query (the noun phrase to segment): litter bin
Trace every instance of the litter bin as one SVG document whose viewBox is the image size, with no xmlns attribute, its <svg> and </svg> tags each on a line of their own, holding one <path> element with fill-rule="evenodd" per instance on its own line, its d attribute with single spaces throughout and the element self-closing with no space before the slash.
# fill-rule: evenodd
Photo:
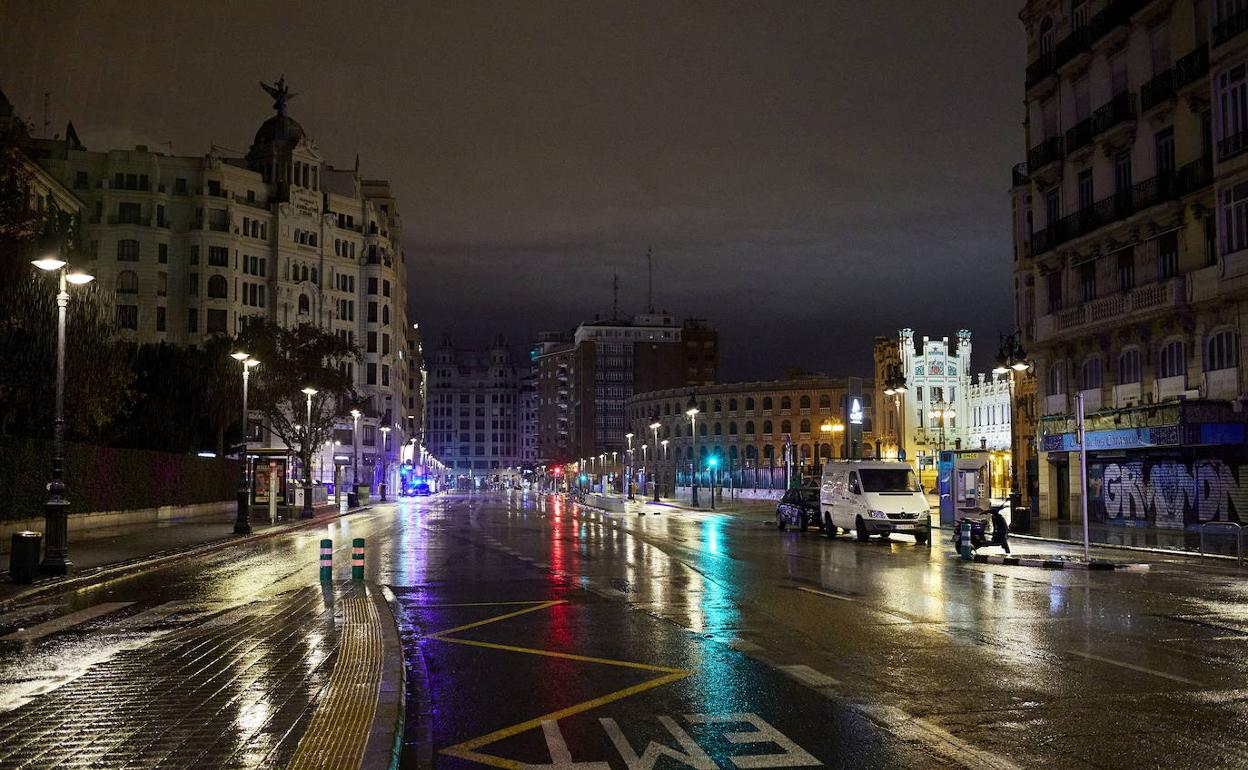
<svg viewBox="0 0 1248 770">
<path fill-rule="evenodd" d="M 1025 507 L 1019 507 L 1011 509 L 1011 520 L 1009 528 L 1012 533 L 1019 534 L 1028 534 L 1030 530 L 1031 513 L 1029 508 Z"/>
<path fill-rule="evenodd" d="M 18 583 L 31 583 L 37 577 L 41 550 L 42 537 L 40 533 L 29 531 L 19 531 L 12 534 L 9 574 L 12 581 Z"/>
</svg>

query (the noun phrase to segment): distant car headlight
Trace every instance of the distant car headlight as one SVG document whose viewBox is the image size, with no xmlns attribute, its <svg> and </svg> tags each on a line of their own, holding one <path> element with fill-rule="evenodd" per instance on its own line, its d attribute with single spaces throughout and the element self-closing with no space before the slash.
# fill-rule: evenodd
<svg viewBox="0 0 1248 770">
<path fill-rule="evenodd" d="M 877 510 L 869 510 L 869 518 L 884 519 L 888 517 L 884 512 Z"/>
</svg>

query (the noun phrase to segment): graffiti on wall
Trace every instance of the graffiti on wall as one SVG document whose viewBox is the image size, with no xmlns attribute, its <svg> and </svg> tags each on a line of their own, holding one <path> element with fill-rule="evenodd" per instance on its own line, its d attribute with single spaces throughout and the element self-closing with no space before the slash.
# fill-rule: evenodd
<svg viewBox="0 0 1248 770">
<path fill-rule="evenodd" d="M 1212 458 L 1192 460 L 1133 461 L 1117 463 L 1090 463 L 1088 469 L 1089 512 L 1093 520 L 1111 524 L 1123 524 L 1179 529 L 1210 521 L 1248 522 L 1248 465 L 1228 465 L 1224 460 Z"/>
</svg>

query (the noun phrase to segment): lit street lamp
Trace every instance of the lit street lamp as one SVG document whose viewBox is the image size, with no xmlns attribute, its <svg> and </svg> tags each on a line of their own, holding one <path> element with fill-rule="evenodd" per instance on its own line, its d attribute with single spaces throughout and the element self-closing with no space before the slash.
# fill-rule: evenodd
<svg viewBox="0 0 1248 770">
<path fill-rule="evenodd" d="M 242 463 L 242 468 L 237 500 L 236 522 L 234 528 L 234 534 L 250 534 L 252 530 L 250 524 L 250 490 L 248 468 L 249 460 L 247 452 L 249 431 L 248 426 L 249 419 L 248 406 L 248 385 L 250 370 L 261 363 L 245 352 L 239 351 L 230 355 L 241 364 L 243 381 L 242 396 L 242 430 L 240 455 Z"/>
<path fill-rule="evenodd" d="M 942 399 L 935 404 L 935 408 L 932 412 L 933 416 L 938 418 L 940 431 L 939 436 L 939 451 L 943 453 L 945 445 L 945 430 L 948 420 L 956 417 L 956 411 L 953 406 Z"/>
<path fill-rule="evenodd" d="M 64 397 L 66 330 L 66 318 L 68 299 L 67 284 L 83 285 L 92 281 L 94 277 L 82 271 L 69 272 L 67 262 L 53 257 L 45 257 L 31 263 L 43 271 L 58 271 L 56 369 L 54 408 L 54 436 L 51 479 L 47 487 L 49 497 L 45 504 L 45 548 L 40 570 L 47 574 L 65 575 L 73 567 L 68 555 L 67 515 L 69 503 L 65 496 L 66 488 L 64 481 Z"/>
<path fill-rule="evenodd" d="M 313 518 L 312 495 L 312 484 L 310 463 L 313 438 L 312 413 L 312 397 L 319 391 L 310 387 L 305 387 L 300 391 L 306 396 L 307 412 L 307 419 L 304 426 L 305 434 L 305 442 L 309 452 L 309 461 L 304 468 L 304 499 L 300 518 Z"/>
<path fill-rule="evenodd" d="M 895 432 L 894 438 L 898 448 L 898 459 L 905 460 L 905 454 L 901 420 L 901 401 L 902 395 L 907 389 L 905 374 L 899 364 L 891 364 L 886 373 L 884 382 L 885 386 L 884 393 L 893 398 L 896 413 Z"/>
<path fill-rule="evenodd" d="M 382 436 L 381 467 L 381 482 L 379 487 L 380 497 L 380 502 L 387 502 L 387 470 L 388 460 L 387 456 L 388 446 L 388 435 L 391 430 L 391 426 L 382 426 L 380 429 Z"/>
<path fill-rule="evenodd" d="M 635 434 L 630 431 L 624 435 L 628 445 L 626 457 L 627 464 L 626 473 L 626 489 L 627 499 L 632 500 L 634 499 L 632 486 L 634 470 L 633 463 L 633 459 L 632 440 Z"/>
<path fill-rule="evenodd" d="M 1021 491 L 1019 486 L 1017 434 L 1016 429 L 1017 417 L 1015 407 L 1015 376 L 1029 369 L 1031 365 L 1021 344 L 1021 331 L 1016 331 L 1013 335 L 1001 335 L 1001 344 L 997 357 L 997 366 L 993 369 L 994 374 L 1008 374 L 1008 380 L 1010 407 L 1010 456 L 1011 482 L 1009 502 L 1012 512 L 1021 506 Z"/>
<path fill-rule="evenodd" d="M 697 464 L 698 458 L 696 448 L 697 443 L 696 420 L 699 410 L 695 397 L 691 393 L 687 403 L 686 414 L 690 419 L 691 453 L 692 462 L 690 463 L 691 473 L 691 502 L 694 507 L 698 506 Z"/>
<path fill-rule="evenodd" d="M 654 441 L 655 451 L 654 465 L 659 468 L 659 445 L 658 432 L 661 426 L 657 413 L 652 417 L 652 421 L 648 426 L 652 431 Z M 654 502 L 659 502 L 659 481 L 658 483 L 659 473 L 654 473 Z"/>
<path fill-rule="evenodd" d="M 349 412 L 353 420 L 352 444 L 353 446 L 352 473 L 353 477 L 352 488 L 348 495 L 348 505 L 355 506 L 359 506 L 358 495 L 359 478 L 358 473 L 358 442 L 359 420 L 361 416 L 361 412 L 357 409 L 353 409 Z"/>
<path fill-rule="evenodd" d="M 828 438 L 830 447 L 830 454 L 832 449 L 832 438 L 831 434 L 835 432 L 840 433 L 845 430 L 845 426 L 839 420 L 834 423 L 831 419 L 825 419 L 819 428 L 820 432 Z M 818 459 L 820 455 L 817 444 L 815 454 Z"/>
</svg>

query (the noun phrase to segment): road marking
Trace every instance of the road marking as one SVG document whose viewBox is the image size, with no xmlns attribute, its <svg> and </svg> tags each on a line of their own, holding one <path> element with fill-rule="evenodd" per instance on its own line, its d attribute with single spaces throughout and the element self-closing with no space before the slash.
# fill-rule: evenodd
<svg viewBox="0 0 1248 770">
<path fill-rule="evenodd" d="M 523 765 L 525 769 L 564 770 L 610 770 L 610 764 L 606 762 L 574 762 L 556 721 L 546 720 L 541 725 L 552 763 L 548 765 Z"/>
<path fill-rule="evenodd" d="M 107 602 L 95 605 L 9 634 L 0 638 L 0 640 L 25 641 L 33 641 L 118 610 L 133 604 L 135 602 Z"/>
<path fill-rule="evenodd" d="M 816 670 L 807 665 L 800 664 L 777 666 L 777 669 L 795 679 L 815 688 L 822 688 L 837 685 L 839 681 Z"/>
<path fill-rule="evenodd" d="M 669 746 L 650 741 L 640 756 L 632 747 L 615 720 L 610 718 L 600 718 L 599 721 L 629 770 L 653 770 L 661 757 L 666 756 L 678 763 L 699 770 L 717 770 L 717 765 L 683 728 L 682 729 L 671 716 L 658 715 L 657 719 L 676 740 L 683 752 Z"/>
<path fill-rule="evenodd" d="M 426 638 L 455 644 L 634 669 L 645 670 L 660 673 L 658 677 L 500 729 L 441 750 L 441 754 L 510 770 L 522 770 L 524 764 L 519 761 L 477 751 L 481 747 L 530 730 L 542 726 L 544 722 L 552 722 L 602 706 L 692 675 L 693 671 L 627 661 L 610 659 L 464 639 L 450 638 L 450 634 L 498 622 L 565 603 L 565 599 L 540 602 L 530 607 L 434 633 Z"/>
<path fill-rule="evenodd" d="M 1017 765 L 1002 757 L 981 749 L 957 737 L 926 719 L 914 717 L 901 709 L 892 706 L 856 704 L 854 708 L 902 739 L 924 743 L 942 756 L 953 761 L 956 765 L 974 770 L 1020 770 Z"/>
<path fill-rule="evenodd" d="M 853 597 L 847 596 L 828 592 L 801 586 L 796 586 L 797 590 L 812 594 L 843 601 L 848 601 L 853 602 L 858 600 Z"/>
<path fill-rule="evenodd" d="M 1134 664 L 1076 650 L 1068 650 L 1068 653 L 1087 659 L 1121 667 L 1131 670 L 1152 675 L 1195 686 L 1205 686 L 1201 683 L 1181 676 L 1170 674 Z"/>
</svg>

